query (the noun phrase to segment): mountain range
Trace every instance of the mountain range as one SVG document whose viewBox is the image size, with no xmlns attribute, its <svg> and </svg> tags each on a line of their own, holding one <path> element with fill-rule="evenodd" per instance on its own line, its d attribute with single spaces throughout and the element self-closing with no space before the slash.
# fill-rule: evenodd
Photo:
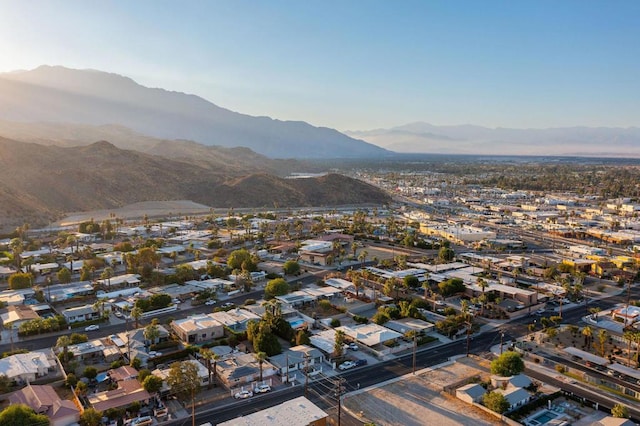
<svg viewBox="0 0 640 426">
<path fill-rule="evenodd" d="M 102 141 L 85 146 L 63 147 L 52 145 L 41 145 L 0 138 L 0 223 L 5 229 L 26 222 L 36 226 L 58 219 L 67 212 L 111 209 L 143 201 L 188 200 L 212 207 L 264 207 L 268 208 L 314 206 L 332 206 L 358 204 L 385 204 L 391 199 L 382 191 L 366 183 L 337 174 L 328 174 L 320 177 L 300 179 L 286 179 L 269 174 L 262 169 L 236 171 L 210 166 L 205 158 L 199 163 L 183 158 L 175 159 L 119 148 L 108 142 Z"/>
<path fill-rule="evenodd" d="M 227 147 L 245 147 L 271 158 L 364 158 L 386 155 L 387 151 L 374 145 L 347 136 L 333 129 L 313 126 L 305 122 L 276 120 L 268 117 L 256 117 L 234 112 L 216 105 L 198 96 L 141 86 L 131 79 L 120 75 L 92 70 L 78 70 L 57 66 L 42 66 L 32 70 L 0 74 L 0 120 L 7 122 L 38 123 L 57 123 L 94 126 L 115 125 L 126 127 L 138 133 L 155 138 L 189 140 L 203 144 Z"/>
<path fill-rule="evenodd" d="M 411 153 L 499 155 L 534 155 L 557 156 L 613 156 L 640 157 L 640 128 L 634 127 L 625 128 L 603 127 L 576 127 L 537 129 L 490 128 L 471 125 L 447 126 L 438 126 L 423 122 L 416 122 L 391 128 L 360 131 L 345 131 L 352 137 L 362 139 L 394 152 Z"/>
</svg>

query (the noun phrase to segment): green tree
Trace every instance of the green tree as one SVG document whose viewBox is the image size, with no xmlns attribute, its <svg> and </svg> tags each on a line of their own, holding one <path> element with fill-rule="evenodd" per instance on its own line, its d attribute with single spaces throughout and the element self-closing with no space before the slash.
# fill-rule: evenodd
<svg viewBox="0 0 640 426">
<path fill-rule="evenodd" d="M 201 357 L 205 360 L 208 372 L 208 388 L 210 389 L 212 385 L 212 379 L 211 362 L 215 354 L 211 349 L 207 348 L 200 348 L 199 351 Z"/>
<path fill-rule="evenodd" d="M 195 396 L 200 390 L 200 380 L 198 376 L 198 369 L 192 362 L 186 361 L 180 361 L 172 364 L 167 377 L 167 383 L 171 390 L 172 394 L 176 395 L 183 400 L 190 400 L 192 409 L 192 421 L 195 425 Z"/>
<path fill-rule="evenodd" d="M 629 410 L 627 406 L 626 406 L 622 404 L 618 403 L 614 405 L 615 406 L 611 409 L 611 413 L 613 417 L 620 418 L 629 418 L 630 416 Z"/>
<path fill-rule="evenodd" d="M 338 358 L 342 357 L 344 349 L 345 338 L 345 334 L 344 331 L 340 330 L 336 330 L 335 332 L 334 351 L 334 355 L 337 359 Z"/>
<path fill-rule="evenodd" d="M 62 348 L 63 350 L 63 356 L 62 361 L 64 364 L 67 360 L 68 346 L 71 345 L 71 340 L 69 336 L 67 335 L 63 335 L 58 338 L 55 345 L 56 348 Z"/>
<path fill-rule="evenodd" d="M 249 272 L 253 272 L 257 269 L 250 253 L 245 249 L 240 249 L 232 251 L 227 260 L 227 266 L 232 270 L 236 269 L 241 270 L 243 269 L 243 265 Z"/>
<path fill-rule="evenodd" d="M 71 271 L 65 267 L 58 271 L 56 275 L 59 282 L 64 283 L 70 283 L 72 278 Z"/>
<path fill-rule="evenodd" d="M 102 413 L 92 408 L 87 408 L 80 416 L 80 422 L 79 422 L 81 426 L 100 426 L 102 418 Z"/>
<path fill-rule="evenodd" d="M 265 287 L 265 297 L 272 298 L 276 296 L 281 296 L 290 293 L 290 288 L 288 284 L 284 279 L 280 278 L 275 278 L 277 279 L 270 280 Z"/>
<path fill-rule="evenodd" d="M 31 287 L 33 281 L 33 277 L 31 273 L 15 273 L 10 275 L 8 280 L 9 288 L 12 289 L 22 289 Z"/>
<path fill-rule="evenodd" d="M 98 373 L 97 369 L 95 367 L 91 366 L 87 366 L 84 370 L 83 372 L 83 376 L 90 380 L 92 380 L 96 378 Z"/>
<path fill-rule="evenodd" d="M 488 408 L 497 413 L 502 414 L 510 408 L 509 403 L 506 399 L 503 394 L 494 391 L 483 394 L 483 404 Z"/>
<path fill-rule="evenodd" d="M 143 310 L 138 307 L 136 307 L 132 309 L 130 314 L 131 318 L 133 318 L 135 322 L 135 329 L 139 328 L 139 321 L 143 314 Z"/>
<path fill-rule="evenodd" d="M 406 287 L 414 289 L 419 287 L 420 283 L 417 277 L 413 275 L 408 275 L 403 278 L 405 288 Z"/>
<path fill-rule="evenodd" d="M 143 332 L 144 337 L 147 342 L 149 342 L 149 345 L 156 343 L 156 341 L 160 336 L 160 330 L 158 326 L 158 321 L 155 317 L 151 323 L 146 326 Z"/>
<path fill-rule="evenodd" d="M 605 356 L 605 345 L 607 341 L 609 336 L 606 330 L 604 329 L 600 329 L 598 333 L 598 337 L 600 353 L 600 356 L 603 357 Z"/>
<path fill-rule="evenodd" d="M 589 326 L 585 326 L 582 331 L 582 335 L 584 336 L 585 342 L 585 346 L 586 344 L 588 348 L 590 348 L 592 339 L 593 337 L 593 331 L 591 327 Z"/>
<path fill-rule="evenodd" d="M 444 246 L 439 249 L 438 256 L 442 261 L 449 262 L 453 260 L 455 254 L 452 248 L 446 247 L 444 247 Z"/>
<path fill-rule="evenodd" d="M 494 374 L 505 377 L 517 375 L 524 371 L 524 363 L 519 353 L 511 351 L 507 351 L 495 359 L 491 363 L 491 373 Z"/>
<path fill-rule="evenodd" d="M 296 334 L 296 342 L 295 340 L 296 345 L 310 345 L 310 339 L 306 331 L 304 330 L 298 330 Z"/>
<path fill-rule="evenodd" d="M 49 425 L 49 418 L 45 415 L 36 414 L 31 408 L 23 404 L 12 404 L 0 412 L 0 426 L 44 426 Z"/>
<path fill-rule="evenodd" d="M 287 260 L 283 265 L 283 272 L 287 275 L 293 275 L 297 274 L 300 270 L 300 266 L 299 263 L 293 260 Z"/>
<path fill-rule="evenodd" d="M 142 385 L 145 390 L 151 394 L 158 392 L 162 388 L 163 382 L 161 378 L 151 374 L 144 378 Z"/>
</svg>

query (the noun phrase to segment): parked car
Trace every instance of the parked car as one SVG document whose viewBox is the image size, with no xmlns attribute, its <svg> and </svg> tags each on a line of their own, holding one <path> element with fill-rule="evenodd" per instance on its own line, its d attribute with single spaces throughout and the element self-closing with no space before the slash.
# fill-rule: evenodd
<svg viewBox="0 0 640 426">
<path fill-rule="evenodd" d="M 181 302 L 179 299 L 175 298 L 171 301 L 175 304 L 180 304 Z"/>
<path fill-rule="evenodd" d="M 123 316 L 122 312 L 118 311 L 115 311 L 114 314 L 117 318 L 123 318 Z"/>
<path fill-rule="evenodd" d="M 162 353 L 160 352 L 154 351 L 150 351 L 148 354 L 149 357 L 152 358 L 162 356 Z"/>
<path fill-rule="evenodd" d="M 344 371 L 355 367 L 357 365 L 352 361 L 345 361 L 344 363 L 340 364 L 339 369 Z"/>
<path fill-rule="evenodd" d="M 362 366 L 367 365 L 368 361 L 365 359 L 359 359 L 355 361 L 355 366 L 358 367 Z"/>
<path fill-rule="evenodd" d="M 86 327 L 85 326 L 85 331 L 89 332 L 91 331 L 95 331 L 99 330 L 99 325 L 95 324 L 91 325 L 90 325 Z"/>
<path fill-rule="evenodd" d="M 354 342 L 352 342 L 348 344 L 348 348 L 354 351 L 358 351 L 359 349 L 358 345 Z"/>
<path fill-rule="evenodd" d="M 271 387 L 269 385 L 265 384 L 260 384 L 254 388 L 254 393 L 265 393 L 271 391 Z"/>
<path fill-rule="evenodd" d="M 132 426 L 149 426 L 153 424 L 153 419 L 149 416 L 143 416 L 132 420 L 131 425 Z"/>
<path fill-rule="evenodd" d="M 237 392 L 234 396 L 235 399 L 245 399 L 249 398 L 253 396 L 253 392 L 252 392 L 248 390 L 242 390 L 244 391 Z"/>
<path fill-rule="evenodd" d="M 217 304 L 215 300 L 207 300 L 205 303 L 205 305 L 209 306 Z"/>
<path fill-rule="evenodd" d="M 231 308 L 235 306 L 235 304 L 230 302 L 227 302 L 222 305 L 223 308 Z"/>
</svg>

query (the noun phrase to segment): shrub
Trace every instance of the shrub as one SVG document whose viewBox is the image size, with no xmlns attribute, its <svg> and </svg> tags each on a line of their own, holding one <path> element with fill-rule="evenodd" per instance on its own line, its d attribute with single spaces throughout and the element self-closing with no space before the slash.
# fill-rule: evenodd
<svg viewBox="0 0 640 426">
<path fill-rule="evenodd" d="M 336 318 L 333 318 L 330 323 L 331 327 L 339 327 L 341 324 L 340 320 Z"/>
<path fill-rule="evenodd" d="M 359 324 L 366 324 L 370 321 L 369 320 L 367 317 L 358 315 L 354 315 L 353 318 L 354 322 L 355 322 Z"/>
</svg>

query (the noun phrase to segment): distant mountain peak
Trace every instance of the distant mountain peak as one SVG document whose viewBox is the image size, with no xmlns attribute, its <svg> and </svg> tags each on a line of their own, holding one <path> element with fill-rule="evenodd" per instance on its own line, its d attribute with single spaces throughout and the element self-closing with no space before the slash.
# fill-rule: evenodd
<svg viewBox="0 0 640 426">
<path fill-rule="evenodd" d="M 352 138 L 333 129 L 315 126 L 301 121 L 283 121 L 265 117 L 256 117 L 234 112 L 216 105 L 198 96 L 142 86 L 130 78 L 117 74 L 94 70 L 80 70 L 57 66 L 44 65 L 29 71 L 0 74 L 0 120 L 12 121 L 66 123 L 97 126 L 111 124 L 127 127 L 143 135 L 170 140 L 178 139 L 191 140 L 207 145 L 234 147 L 242 146 L 272 158 L 325 158 L 348 157 L 376 157 L 388 154 L 386 150 L 369 143 Z"/>
</svg>

